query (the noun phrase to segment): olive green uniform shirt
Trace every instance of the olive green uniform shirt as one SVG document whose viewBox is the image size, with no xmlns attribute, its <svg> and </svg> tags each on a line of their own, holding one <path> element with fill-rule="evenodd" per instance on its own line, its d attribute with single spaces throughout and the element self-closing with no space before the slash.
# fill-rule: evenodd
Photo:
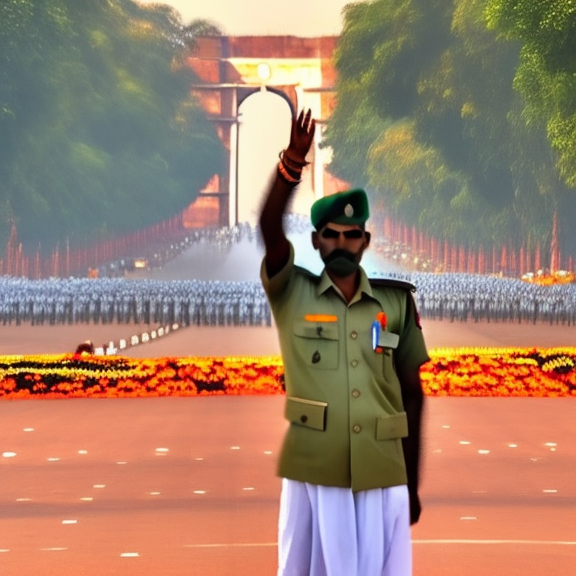
<svg viewBox="0 0 576 576">
<path fill-rule="evenodd" d="M 411 295 L 407 289 L 387 286 L 377 281 L 370 282 L 361 268 L 360 283 L 356 295 L 348 304 L 324 270 L 320 277 L 294 265 L 294 252 L 291 244 L 289 263 L 271 279 L 267 277 L 265 263 L 261 264 L 261 277 L 277 326 L 284 367 L 286 394 L 285 414 L 290 424 L 285 437 L 278 465 L 278 472 L 281 477 L 326 486 L 349 487 L 356 491 L 400 485 L 407 482 L 401 439 L 407 435 L 407 423 L 395 366 L 403 365 L 416 369 L 429 359 Z M 400 335 L 397 349 L 378 353 L 373 350 L 371 328 L 377 314 L 382 311 L 387 315 L 387 331 Z"/>
</svg>

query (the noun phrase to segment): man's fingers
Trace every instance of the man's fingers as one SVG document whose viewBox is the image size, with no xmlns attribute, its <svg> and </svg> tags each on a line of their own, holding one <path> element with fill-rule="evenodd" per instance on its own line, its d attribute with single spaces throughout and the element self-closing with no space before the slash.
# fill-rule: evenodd
<svg viewBox="0 0 576 576">
<path fill-rule="evenodd" d="M 308 134 L 310 139 L 313 139 L 315 131 L 315 125 L 316 127 L 315 120 L 312 119 L 312 120 L 310 124 Z"/>
<path fill-rule="evenodd" d="M 305 112 L 303 108 L 298 116 L 296 124 L 298 128 L 308 132 L 310 128 L 314 121 L 311 121 L 312 113 L 310 108 Z"/>
<path fill-rule="evenodd" d="M 299 155 L 304 159 L 309 150 L 315 134 L 315 121 L 312 117 L 312 113 L 311 109 L 306 110 L 302 109 L 296 118 L 293 117 L 292 122 L 290 141 L 290 146 L 297 150 Z"/>
</svg>

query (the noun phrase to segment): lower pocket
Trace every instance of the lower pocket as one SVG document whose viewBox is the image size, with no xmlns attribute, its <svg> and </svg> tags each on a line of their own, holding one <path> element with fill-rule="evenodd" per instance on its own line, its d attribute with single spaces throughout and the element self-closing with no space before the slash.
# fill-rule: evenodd
<svg viewBox="0 0 576 576">
<path fill-rule="evenodd" d="M 326 424 L 326 412 L 328 404 L 325 402 L 316 401 L 294 397 L 287 397 L 285 407 L 285 418 L 292 424 L 299 425 L 317 430 L 324 431 Z"/>
<path fill-rule="evenodd" d="M 377 418 L 376 427 L 376 440 L 387 440 L 406 437 L 408 436 L 408 426 L 406 414 L 405 412 L 398 413 L 400 414 Z"/>
</svg>

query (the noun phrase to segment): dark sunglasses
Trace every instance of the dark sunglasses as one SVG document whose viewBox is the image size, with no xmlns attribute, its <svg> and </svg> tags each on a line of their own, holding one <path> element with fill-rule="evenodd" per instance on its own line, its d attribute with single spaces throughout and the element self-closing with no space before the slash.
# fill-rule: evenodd
<svg viewBox="0 0 576 576">
<path fill-rule="evenodd" d="M 342 233 L 346 239 L 361 239 L 365 233 L 362 229 L 356 229 L 348 230 L 341 232 L 327 227 L 321 232 L 321 236 L 326 239 L 338 239 Z"/>
</svg>

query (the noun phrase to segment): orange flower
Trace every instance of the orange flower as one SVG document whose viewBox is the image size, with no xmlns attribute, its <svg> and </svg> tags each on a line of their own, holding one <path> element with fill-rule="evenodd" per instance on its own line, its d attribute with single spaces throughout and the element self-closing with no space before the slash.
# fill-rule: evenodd
<svg viewBox="0 0 576 576">
<path fill-rule="evenodd" d="M 9 356 L 2 358 L 0 373 L 0 398 L 118 397 L 271 394 L 283 394 L 283 365 L 280 357 L 194 357 L 147 359 L 132 359 L 120 357 L 87 357 L 80 360 L 70 355 L 48 355 L 44 356 Z M 514 349 L 463 348 L 434 350 L 430 354 L 431 360 L 421 368 L 421 377 L 425 394 L 432 396 L 553 396 L 576 397 L 576 348 L 540 349 Z"/>
</svg>

